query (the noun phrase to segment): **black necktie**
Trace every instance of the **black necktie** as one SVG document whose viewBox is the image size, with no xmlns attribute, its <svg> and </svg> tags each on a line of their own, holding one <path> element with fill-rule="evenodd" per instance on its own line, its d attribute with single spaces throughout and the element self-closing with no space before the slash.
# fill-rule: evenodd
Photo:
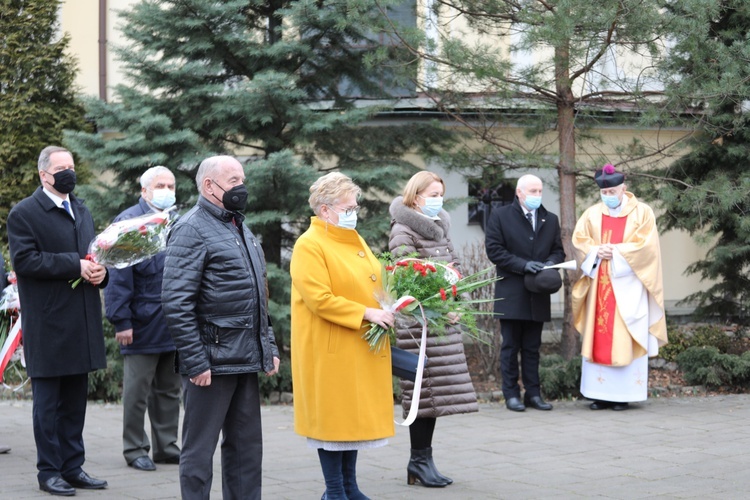
<svg viewBox="0 0 750 500">
<path fill-rule="evenodd" d="M 534 224 L 533 215 L 531 212 L 527 212 L 525 215 L 527 220 L 531 224 L 532 228 L 534 228 Z"/>
</svg>

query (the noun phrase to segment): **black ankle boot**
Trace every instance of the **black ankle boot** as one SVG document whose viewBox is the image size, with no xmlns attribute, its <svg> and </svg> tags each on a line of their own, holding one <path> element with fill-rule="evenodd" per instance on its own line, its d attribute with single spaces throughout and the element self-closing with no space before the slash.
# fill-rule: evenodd
<svg viewBox="0 0 750 500">
<path fill-rule="evenodd" d="M 434 463 L 432 455 L 432 448 L 428 448 L 425 450 L 427 453 L 427 460 L 430 467 L 435 476 L 437 477 L 448 485 L 452 484 L 453 480 L 450 478 L 441 474 L 437 469 Z"/>
<path fill-rule="evenodd" d="M 436 471 L 432 462 L 432 448 L 424 449 L 411 449 L 411 457 L 407 469 L 407 484 L 412 485 L 419 481 L 423 486 L 430 487 L 446 487 L 449 483 L 438 476 Z"/>
</svg>

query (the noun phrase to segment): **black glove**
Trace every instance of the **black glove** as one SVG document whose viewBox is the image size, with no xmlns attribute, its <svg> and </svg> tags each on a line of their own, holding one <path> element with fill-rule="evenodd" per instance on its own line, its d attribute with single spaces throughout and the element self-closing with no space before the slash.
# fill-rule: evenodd
<svg viewBox="0 0 750 500">
<path fill-rule="evenodd" d="M 556 264 L 553 261 L 549 260 L 545 262 L 545 266 L 551 266 Z"/>
<path fill-rule="evenodd" d="M 524 272 L 529 273 L 535 274 L 540 271 L 544 268 L 544 264 L 540 262 L 536 261 L 529 261 L 525 264 L 524 268 Z"/>
</svg>

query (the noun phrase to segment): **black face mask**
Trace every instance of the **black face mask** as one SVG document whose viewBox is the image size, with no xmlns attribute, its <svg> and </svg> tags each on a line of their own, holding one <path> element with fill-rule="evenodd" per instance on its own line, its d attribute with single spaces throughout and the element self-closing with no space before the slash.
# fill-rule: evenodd
<svg viewBox="0 0 750 500">
<path fill-rule="evenodd" d="M 76 174 L 74 170 L 66 169 L 53 174 L 54 182 L 53 188 L 60 193 L 67 194 L 73 191 L 76 185 Z"/>
<path fill-rule="evenodd" d="M 247 189 L 244 184 L 240 184 L 227 191 L 217 183 L 213 181 L 224 193 L 221 200 L 226 210 L 233 211 L 243 212 L 246 207 L 248 195 Z M 213 196 L 218 199 L 214 194 Z"/>
</svg>

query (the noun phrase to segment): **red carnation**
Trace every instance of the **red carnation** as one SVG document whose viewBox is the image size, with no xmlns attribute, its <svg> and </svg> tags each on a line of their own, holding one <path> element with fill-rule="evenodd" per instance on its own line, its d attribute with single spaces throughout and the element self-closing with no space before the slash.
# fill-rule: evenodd
<svg viewBox="0 0 750 500">
<path fill-rule="evenodd" d="M 440 291 L 441 300 L 446 301 L 447 299 L 447 295 L 444 288 L 441 288 Z"/>
<path fill-rule="evenodd" d="M 394 266 L 392 266 L 388 265 L 390 266 L 385 266 L 385 269 L 388 271 L 392 271 L 394 270 Z"/>
<path fill-rule="evenodd" d="M 139 233 L 144 236 L 148 235 L 148 230 L 146 226 L 144 225 L 143 225 L 138 228 Z"/>
<path fill-rule="evenodd" d="M 455 284 L 451 286 L 452 294 L 455 298 L 457 295 L 457 287 Z"/>
</svg>

